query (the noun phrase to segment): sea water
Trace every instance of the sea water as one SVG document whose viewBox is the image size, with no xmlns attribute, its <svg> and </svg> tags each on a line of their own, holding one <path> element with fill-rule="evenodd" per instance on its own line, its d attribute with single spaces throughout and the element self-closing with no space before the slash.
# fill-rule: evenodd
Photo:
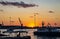
<svg viewBox="0 0 60 39">
<path fill-rule="evenodd" d="M 20 36 L 31 36 L 31 39 L 60 39 L 60 37 L 50 37 L 42 36 L 38 36 L 34 35 L 34 33 L 33 32 L 38 30 L 36 29 L 16 29 L 13 31 L 17 31 L 21 30 L 29 32 L 27 33 L 21 33 Z M 19 33 L 11 33 L 13 34 L 10 33 L 10 36 L 12 37 L 17 35 Z M 2 29 L 4 30 L 0 30 L 2 31 L 6 31 L 6 29 Z M 5 34 L 9 34 L 9 33 L 5 33 Z"/>
</svg>

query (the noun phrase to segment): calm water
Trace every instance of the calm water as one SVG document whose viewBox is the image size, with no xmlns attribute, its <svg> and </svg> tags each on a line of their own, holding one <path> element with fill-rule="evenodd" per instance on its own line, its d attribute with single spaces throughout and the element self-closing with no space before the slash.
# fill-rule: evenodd
<svg viewBox="0 0 60 39">
<path fill-rule="evenodd" d="M 37 31 L 37 29 L 23 29 L 24 31 L 28 31 L 28 33 L 24 33 L 23 36 L 26 35 L 27 36 L 31 36 L 31 39 L 60 39 L 60 37 L 42 37 L 44 36 L 40 37 L 36 36 L 32 33 L 35 31 Z M 19 31 L 21 29 L 15 29 L 15 31 Z M 13 35 L 9 34 L 12 36 L 14 35 L 15 36 L 17 34 L 11 34 Z M 4 28 L 2 31 L 6 31 Z M 8 34 L 7 32 L 6 34 Z M 22 34 L 21 35 L 22 37 Z"/>
<path fill-rule="evenodd" d="M 31 39 L 60 39 L 60 37 L 40 37 L 42 36 L 39 37 L 34 35 L 33 32 L 37 30 L 35 29 L 31 29 L 29 30 L 28 31 L 28 35 L 32 36 L 31 37 Z"/>
</svg>

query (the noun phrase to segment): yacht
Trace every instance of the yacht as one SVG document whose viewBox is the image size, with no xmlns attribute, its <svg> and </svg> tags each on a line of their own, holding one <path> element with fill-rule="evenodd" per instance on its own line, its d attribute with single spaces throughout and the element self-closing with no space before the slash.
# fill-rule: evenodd
<svg viewBox="0 0 60 39">
<path fill-rule="evenodd" d="M 34 35 L 41 36 L 59 36 L 60 38 L 60 30 L 59 32 L 58 28 L 48 27 L 41 27 L 43 28 L 38 28 L 37 31 L 34 32 Z"/>
</svg>

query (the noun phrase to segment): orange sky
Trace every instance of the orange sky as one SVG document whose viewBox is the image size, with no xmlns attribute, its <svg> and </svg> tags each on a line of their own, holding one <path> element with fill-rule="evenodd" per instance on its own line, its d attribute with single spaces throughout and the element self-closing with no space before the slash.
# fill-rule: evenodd
<svg viewBox="0 0 60 39">
<path fill-rule="evenodd" d="M 36 15 L 36 24 L 37 26 L 41 26 L 41 23 L 43 21 L 45 22 L 45 25 L 47 25 L 48 22 L 51 23 L 51 25 L 54 25 L 54 23 L 56 22 L 58 26 L 59 25 L 60 26 L 60 6 L 59 3 L 58 4 L 56 3 L 56 5 L 54 5 L 55 2 L 53 2 L 53 4 L 49 5 L 49 2 L 46 1 L 48 4 L 47 4 L 46 3 L 44 4 L 44 1 L 40 1 L 41 2 L 40 5 L 39 5 L 39 3 L 38 3 L 39 0 L 35 3 L 38 4 L 39 6 L 38 7 L 30 7 L 30 8 L 18 8 L 14 6 L 3 6 L 1 4 L 0 9 L 3 9 L 4 11 L 3 12 L 0 11 L 0 24 L 3 21 L 5 25 L 9 25 L 10 23 L 9 21 L 10 21 L 9 17 L 11 16 L 11 20 L 13 20 L 14 21 L 14 23 L 12 23 L 12 25 L 19 25 L 18 17 L 20 17 L 20 18 L 23 24 L 26 26 L 32 26 L 33 27 L 34 26 L 34 13 L 38 13 L 38 15 Z M 54 13 L 49 13 L 50 10 L 54 11 Z M 33 16 L 32 18 L 30 16 Z M 58 1 L 57 1 L 58 2 Z M 54 5 L 54 6 L 53 6 Z M 55 6 L 55 7 L 54 6 Z"/>
</svg>

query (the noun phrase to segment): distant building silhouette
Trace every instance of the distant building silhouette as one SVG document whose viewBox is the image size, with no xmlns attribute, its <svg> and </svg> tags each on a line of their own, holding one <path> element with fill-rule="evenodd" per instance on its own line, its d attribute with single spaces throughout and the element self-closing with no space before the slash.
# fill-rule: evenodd
<svg viewBox="0 0 60 39">
<path fill-rule="evenodd" d="M 2 22 L 3 27 L 4 25 L 3 20 Z"/>
<path fill-rule="evenodd" d="M 44 23 L 45 24 L 43 20 L 42 22 L 42 27 L 44 27 Z"/>
<path fill-rule="evenodd" d="M 3 25 L 1 24 L 0 24 L 1 27 Z"/>
<path fill-rule="evenodd" d="M 57 26 L 57 23 L 54 23 L 55 26 Z"/>
<path fill-rule="evenodd" d="M 1 24 L 0 25 L 0 26 L 4 26 L 3 20 Z"/>
<path fill-rule="evenodd" d="M 46 25 L 49 27 L 51 27 L 51 24 L 49 23 Z"/>
</svg>

